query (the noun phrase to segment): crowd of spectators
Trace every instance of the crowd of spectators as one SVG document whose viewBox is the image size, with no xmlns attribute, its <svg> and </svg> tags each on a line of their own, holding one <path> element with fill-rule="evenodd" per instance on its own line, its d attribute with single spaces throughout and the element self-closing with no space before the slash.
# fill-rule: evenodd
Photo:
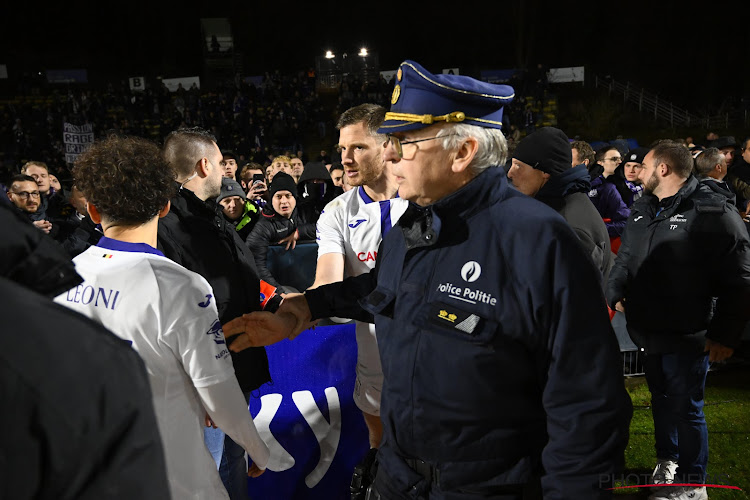
<svg viewBox="0 0 750 500">
<path fill-rule="evenodd" d="M 29 89 L 28 93 L 8 100 L 1 104 L 0 149 L 2 153 L 2 180 L 6 180 L 17 171 L 18 166 L 30 159 L 43 161 L 64 180 L 70 179 L 69 165 L 65 163 L 65 146 L 63 142 L 63 123 L 79 124 L 90 123 L 97 139 L 113 133 L 148 138 L 160 144 L 169 132 L 180 127 L 200 127 L 211 132 L 223 147 L 238 152 L 239 159 L 266 164 L 275 156 L 287 151 L 303 157 L 304 144 L 312 139 L 322 140 L 328 131 L 332 130 L 333 110 L 322 103 L 315 89 L 315 81 L 305 73 L 286 75 L 275 71 L 266 73 L 260 86 L 240 79 L 224 82 L 209 90 L 179 87 L 174 93 L 158 83 L 142 92 L 131 91 L 127 81 L 113 82 L 102 88 L 53 89 L 43 93 L 39 88 Z M 360 93 L 344 90 L 341 95 L 346 95 L 342 102 L 363 97 Z M 355 81 L 347 82 L 345 87 L 357 85 Z"/>
</svg>

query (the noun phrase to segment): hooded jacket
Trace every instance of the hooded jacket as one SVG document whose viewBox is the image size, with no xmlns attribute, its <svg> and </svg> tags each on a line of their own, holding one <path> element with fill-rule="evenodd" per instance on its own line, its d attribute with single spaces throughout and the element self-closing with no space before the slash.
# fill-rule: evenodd
<svg viewBox="0 0 750 500">
<path fill-rule="evenodd" d="M 591 188 L 590 177 L 585 165 L 581 164 L 557 175 L 551 176 L 537 194 L 536 198 L 557 211 L 568 223 L 576 233 L 584 249 L 601 273 L 603 287 L 606 286 L 610 270 L 614 261 L 611 249 L 611 244 L 605 223 L 587 195 Z"/>
<path fill-rule="evenodd" d="M 328 171 L 322 163 L 318 162 L 311 162 L 306 165 L 297 185 L 297 197 L 298 203 L 297 208 L 299 220 L 305 223 L 316 223 L 325 206 L 332 200 L 344 192 L 341 188 L 335 186 Z M 324 180 L 324 183 L 314 183 L 313 180 Z"/>
</svg>

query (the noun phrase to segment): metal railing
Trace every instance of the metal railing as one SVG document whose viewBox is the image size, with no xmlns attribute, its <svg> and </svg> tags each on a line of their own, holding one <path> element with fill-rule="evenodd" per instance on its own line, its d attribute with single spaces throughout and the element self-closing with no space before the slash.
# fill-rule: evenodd
<svg viewBox="0 0 750 500">
<path fill-rule="evenodd" d="M 726 129 L 731 126 L 748 124 L 748 109 L 740 109 L 711 116 L 702 116 L 692 113 L 685 109 L 676 106 L 671 102 L 643 88 L 634 86 L 629 82 L 625 84 L 616 81 L 610 78 L 602 78 L 594 75 L 594 88 L 606 88 L 610 94 L 622 95 L 625 103 L 635 106 L 640 112 L 652 116 L 654 120 L 662 120 L 669 122 L 671 126 L 699 126 L 710 130 L 717 129 Z"/>
</svg>

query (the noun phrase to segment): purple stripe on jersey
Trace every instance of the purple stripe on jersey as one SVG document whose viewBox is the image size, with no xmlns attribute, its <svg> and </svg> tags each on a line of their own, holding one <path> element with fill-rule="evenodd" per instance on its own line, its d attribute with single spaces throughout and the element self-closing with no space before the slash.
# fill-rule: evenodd
<svg viewBox="0 0 750 500">
<path fill-rule="evenodd" d="M 161 251 L 145 243 L 134 243 L 117 240 L 102 236 L 96 246 L 106 249 L 119 251 L 148 253 L 158 255 L 163 257 L 164 255 Z"/>
<path fill-rule="evenodd" d="M 392 224 L 390 216 L 390 212 L 391 206 L 390 200 L 379 201 L 380 205 L 381 217 L 381 234 L 383 238 L 391 228 Z"/>
<path fill-rule="evenodd" d="M 381 235 L 383 238 L 392 227 L 392 222 L 390 216 L 391 205 L 390 200 L 379 201 L 381 214 Z M 359 195 L 366 205 L 374 202 L 366 192 L 363 186 L 359 186 Z"/>
<path fill-rule="evenodd" d="M 358 191 L 361 198 L 364 202 L 366 204 L 372 203 L 373 201 L 366 192 L 363 186 L 360 186 Z"/>
</svg>

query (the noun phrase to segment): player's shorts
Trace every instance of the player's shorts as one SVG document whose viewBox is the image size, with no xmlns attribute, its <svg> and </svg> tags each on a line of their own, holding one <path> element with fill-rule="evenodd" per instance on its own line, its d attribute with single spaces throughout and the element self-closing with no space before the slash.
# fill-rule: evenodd
<svg viewBox="0 0 750 500">
<path fill-rule="evenodd" d="M 357 407 L 365 413 L 380 416 L 380 405 L 383 380 L 383 375 L 374 324 L 356 322 L 357 358 L 356 377 L 353 398 Z"/>
</svg>

